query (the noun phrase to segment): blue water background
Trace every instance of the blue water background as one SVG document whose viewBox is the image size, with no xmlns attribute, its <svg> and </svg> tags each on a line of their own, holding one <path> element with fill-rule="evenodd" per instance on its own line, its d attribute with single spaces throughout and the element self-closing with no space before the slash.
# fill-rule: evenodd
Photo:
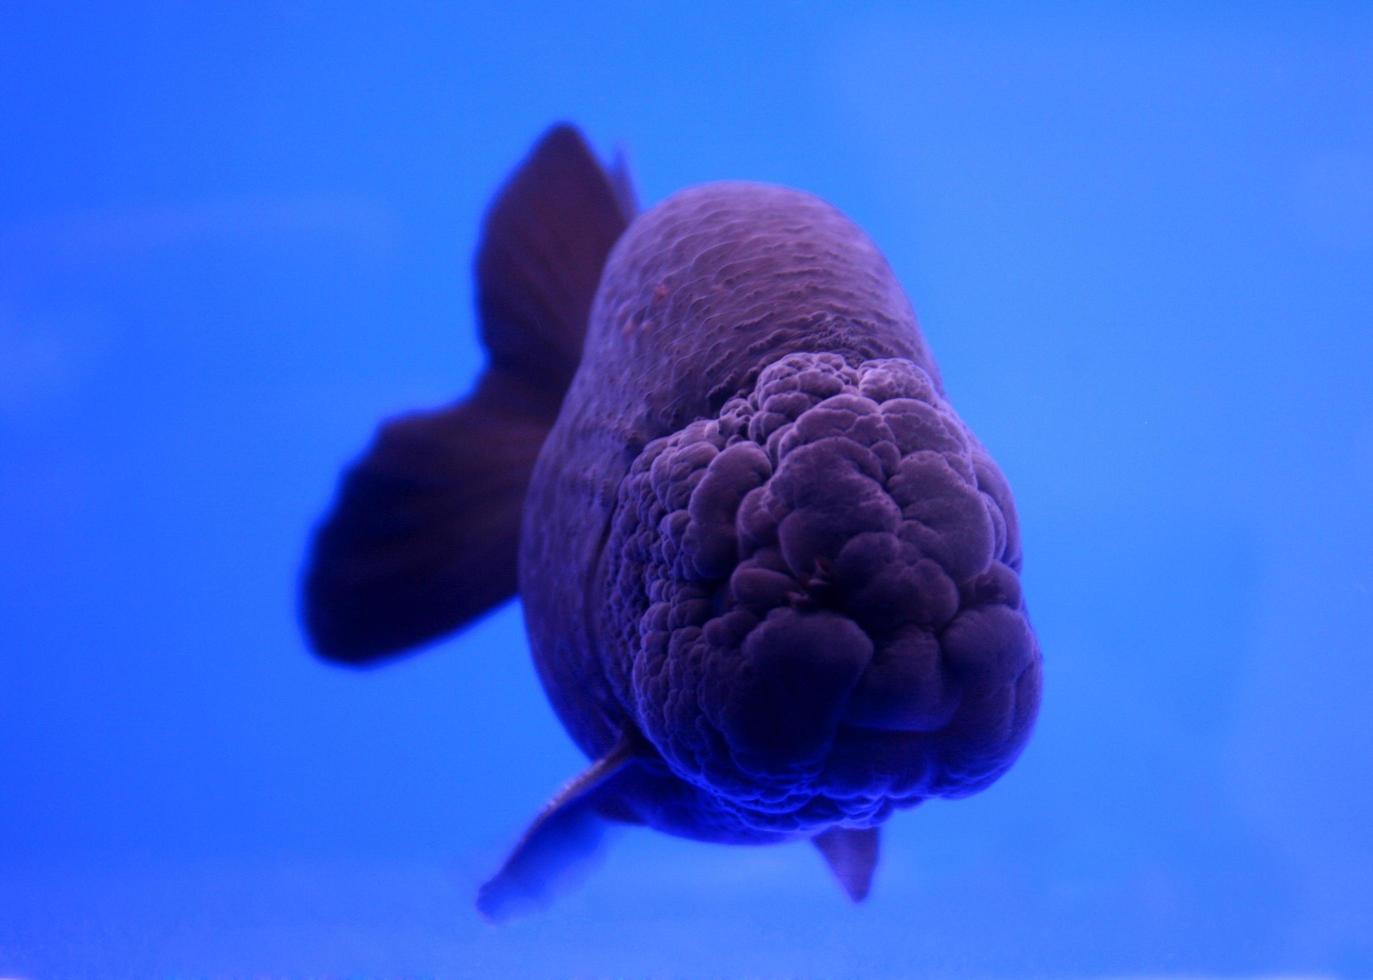
<svg viewBox="0 0 1373 980">
<path fill-rule="evenodd" d="M 505 976 L 1373 974 L 1373 7 L 1350 5 L 1005 7 L 695 3 L 689 4 L 357 5 L 3 5 L 0 21 L 0 976 L 446 973 Z M 602 152 L 627 147 L 645 203 L 711 178 L 753 178 L 805 188 L 830 200 L 872 233 L 908 289 L 957 407 L 1009 475 L 1023 519 L 1026 591 L 1046 660 L 1045 701 L 1037 733 L 1016 769 L 978 798 L 930 804 L 892 819 L 872 900 L 852 908 L 807 845 L 734 850 L 625 830 L 586 885 L 541 917 L 496 930 L 477 919 L 471 897 L 545 797 L 583 764 L 538 689 L 515 604 L 422 656 L 364 675 L 325 667 L 305 652 L 294 596 L 306 533 L 379 418 L 457 397 L 479 370 L 469 263 L 488 196 L 541 130 L 557 118 L 577 120 Z"/>
</svg>

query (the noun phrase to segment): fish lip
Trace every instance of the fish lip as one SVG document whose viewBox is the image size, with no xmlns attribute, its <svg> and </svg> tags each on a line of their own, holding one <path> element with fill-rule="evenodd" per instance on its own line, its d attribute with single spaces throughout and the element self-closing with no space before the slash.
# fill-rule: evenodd
<svg viewBox="0 0 1373 980">
<path fill-rule="evenodd" d="M 886 726 L 877 724 L 868 724 L 842 719 L 836 728 L 836 741 L 845 734 L 854 733 L 864 735 L 895 735 L 904 736 L 923 735 L 936 738 L 948 724 L 924 727 L 915 727 L 895 725 Z"/>
</svg>

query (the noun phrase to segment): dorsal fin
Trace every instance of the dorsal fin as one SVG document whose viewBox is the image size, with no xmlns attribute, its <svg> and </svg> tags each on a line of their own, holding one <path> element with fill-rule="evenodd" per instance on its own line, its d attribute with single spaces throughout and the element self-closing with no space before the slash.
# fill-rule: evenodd
<svg viewBox="0 0 1373 980">
<path fill-rule="evenodd" d="M 834 827 L 811 838 L 851 900 L 858 903 L 869 895 L 873 874 L 879 857 L 880 830 L 876 827 L 857 829 Z"/>
<path fill-rule="evenodd" d="M 501 922 L 545 905 L 567 882 L 596 850 L 606 822 L 596 811 L 597 796 L 604 793 L 611 779 L 636 760 L 640 742 L 636 737 L 625 737 L 609 752 L 563 786 L 540 811 L 495 876 L 481 887 L 477 901 L 479 911 L 489 920 Z"/>
<path fill-rule="evenodd" d="M 382 426 L 369 450 L 345 474 L 332 509 L 317 529 L 304 578 L 304 618 L 312 644 L 326 658 L 360 665 L 432 641 L 474 619 L 514 595 L 521 510 L 532 470 L 578 361 L 587 318 L 605 259 L 631 216 L 633 195 L 621 166 L 613 177 L 597 162 L 576 130 L 563 124 L 544 135 L 497 196 L 487 216 L 476 265 L 482 336 L 492 358 L 469 397 L 446 409 L 403 416 Z"/>
<path fill-rule="evenodd" d="M 561 123 L 547 131 L 501 191 L 487 215 L 476 267 L 483 340 L 494 364 L 565 390 L 579 361 L 589 312 L 607 255 L 633 216 L 633 193 L 621 155 L 608 173 L 596 160 L 578 130 Z"/>
</svg>

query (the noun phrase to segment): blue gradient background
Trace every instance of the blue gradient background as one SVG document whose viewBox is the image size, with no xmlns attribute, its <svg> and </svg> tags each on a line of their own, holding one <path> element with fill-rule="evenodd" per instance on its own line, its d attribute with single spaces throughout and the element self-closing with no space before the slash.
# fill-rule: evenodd
<svg viewBox="0 0 1373 980">
<path fill-rule="evenodd" d="M 635 5 L 405 5 L 385 15 L 299 4 L 149 7 L 12 3 L 0 7 L 0 976 L 310 974 L 878 976 L 1373 973 L 1373 17 L 1368 6 L 1065 8 L 1033 17 L 1001 7 L 700 3 L 687 11 Z M 422 656 L 364 675 L 319 665 L 296 629 L 295 586 L 306 532 L 381 416 L 454 398 L 478 371 L 469 264 L 488 197 L 541 130 L 555 118 L 576 119 L 602 151 L 628 146 L 645 203 L 698 181 L 738 176 L 818 192 L 870 230 L 910 292 L 957 406 L 1012 479 L 1024 525 L 1027 591 L 1046 658 L 1046 698 L 1037 734 L 1016 769 L 979 798 L 930 804 L 891 821 L 873 899 L 850 908 L 810 847 L 730 850 L 626 830 L 586 886 L 542 917 L 497 930 L 477 920 L 472 895 L 546 796 L 582 764 L 539 691 L 514 604 Z"/>
</svg>

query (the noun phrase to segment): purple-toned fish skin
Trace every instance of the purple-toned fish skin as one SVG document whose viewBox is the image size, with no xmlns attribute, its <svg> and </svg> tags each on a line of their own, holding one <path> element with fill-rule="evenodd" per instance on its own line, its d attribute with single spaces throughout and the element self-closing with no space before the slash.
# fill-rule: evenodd
<svg viewBox="0 0 1373 980">
<path fill-rule="evenodd" d="M 628 730 L 640 733 L 653 750 L 646 763 L 622 774 L 602 812 L 681 835 L 724 842 L 763 842 L 845 826 L 872 826 L 925 798 L 976 793 L 1006 771 L 1026 743 L 1039 704 L 1041 660 L 1019 590 L 1019 529 L 1006 480 L 951 407 L 908 302 L 883 257 L 858 227 L 811 194 L 736 181 L 686 189 L 635 219 L 610 254 L 591 312 L 581 362 L 532 474 L 521 533 L 519 586 L 536 663 L 549 697 L 575 741 L 593 758 L 609 753 Z"/>
</svg>

